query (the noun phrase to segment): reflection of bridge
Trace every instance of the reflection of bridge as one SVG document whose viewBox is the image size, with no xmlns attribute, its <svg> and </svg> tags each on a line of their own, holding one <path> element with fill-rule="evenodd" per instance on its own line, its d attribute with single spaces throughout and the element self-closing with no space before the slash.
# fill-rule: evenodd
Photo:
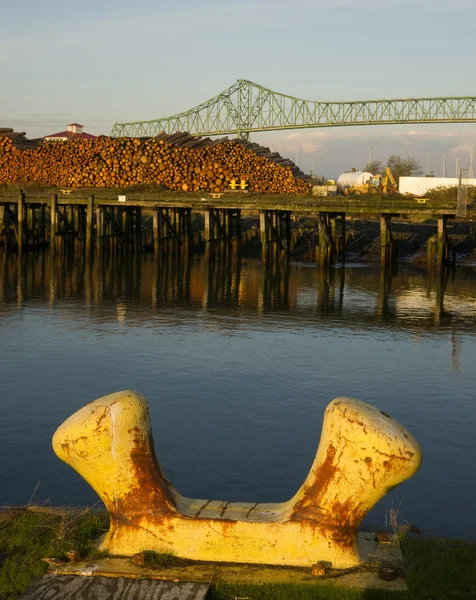
<svg viewBox="0 0 476 600">
<path fill-rule="evenodd" d="M 329 102 L 309 101 L 278 93 L 247 80 L 238 80 L 235 84 L 216 96 L 191 109 L 166 118 L 138 122 L 116 123 L 111 132 L 111 136 L 150 137 L 163 131 L 170 134 L 180 131 L 198 135 L 236 135 L 247 138 L 251 132 L 356 125 L 443 123 L 465 123 L 476 122 L 476 97 L 409 98 L 342 102 Z"/>
<path fill-rule="evenodd" d="M 150 326 L 159 314 L 172 326 L 182 324 L 184 316 L 183 309 L 206 314 L 211 310 L 225 308 L 214 313 L 214 319 L 204 321 L 205 326 L 228 330 L 237 330 L 258 321 L 259 327 L 276 326 L 273 316 L 279 318 L 279 327 L 296 326 L 310 328 L 345 328 L 365 331 L 372 328 L 396 329 L 413 333 L 446 331 L 458 323 L 476 317 L 476 296 L 468 294 L 474 281 L 459 279 L 448 281 L 447 272 L 429 271 L 426 282 L 422 282 L 422 271 L 413 267 L 402 268 L 398 273 L 383 269 L 313 269 L 270 261 L 262 265 L 248 261 L 248 266 L 235 255 L 214 254 L 207 260 L 181 260 L 165 255 L 124 258 L 112 255 L 95 257 L 94 261 L 80 257 L 53 257 L 46 254 L 26 256 L 22 259 L 0 253 L 0 315 L 33 298 L 40 304 L 46 299 L 49 304 L 66 301 L 69 309 L 61 314 L 63 319 L 70 317 L 73 324 L 79 312 L 90 312 L 98 322 L 108 323 L 147 320 Z M 116 310 L 94 310 L 115 305 Z M 116 299 L 129 297 L 127 304 Z M 163 321 L 155 321 L 162 328 Z"/>
</svg>

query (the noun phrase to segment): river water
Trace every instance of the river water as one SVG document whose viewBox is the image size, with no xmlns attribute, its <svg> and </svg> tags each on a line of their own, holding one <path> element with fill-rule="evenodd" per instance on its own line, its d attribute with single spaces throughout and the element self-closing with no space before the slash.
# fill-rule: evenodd
<svg viewBox="0 0 476 600">
<path fill-rule="evenodd" d="M 169 479 L 186 496 L 236 501 L 273 502 L 288 500 L 305 478 L 317 450 L 324 408 L 335 396 L 352 396 L 371 403 L 394 416 L 414 434 L 423 448 L 424 461 L 419 473 L 386 496 L 364 521 L 368 526 L 384 527 L 388 508 L 398 507 L 401 521 L 409 521 L 425 531 L 476 540 L 475 496 L 476 364 L 476 268 L 460 267 L 446 278 L 413 265 L 400 265 L 390 278 L 376 265 L 351 265 L 323 270 L 309 264 L 263 266 L 259 260 L 158 259 L 148 254 L 129 257 L 95 257 L 93 262 L 43 254 L 24 256 L 22 260 L 0 254 L 0 504 L 27 503 L 37 486 L 34 499 L 58 504 L 91 505 L 99 500 L 93 490 L 69 467 L 56 458 L 51 448 L 51 435 L 62 421 L 92 399 L 125 388 L 137 389 L 149 399 L 157 455 Z"/>
</svg>

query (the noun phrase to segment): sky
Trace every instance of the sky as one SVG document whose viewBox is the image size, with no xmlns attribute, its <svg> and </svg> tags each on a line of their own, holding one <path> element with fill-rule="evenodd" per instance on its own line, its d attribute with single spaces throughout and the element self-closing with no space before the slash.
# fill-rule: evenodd
<svg viewBox="0 0 476 600">
<path fill-rule="evenodd" d="M 57 0 L 0 0 L 0 127 L 12 127 L 32 138 L 64 130 L 69 122 L 83 122 L 88 133 L 108 134 L 115 122 L 148 120 L 168 116 L 192 107 L 226 89 L 238 79 L 247 79 L 279 92 L 310 100 L 332 101 L 441 96 L 476 96 L 476 2 L 472 0 L 181 0 L 170 1 L 156 0 L 82 0 L 81 4 Z M 390 154 L 418 157 L 425 173 L 429 168 L 441 177 L 444 159 L 448 175 L 454 176 L 457 158 L 461 167 L 468 164 L 471 146 L 476 147 L 476 124 L 350 127 L 252 134 L 252 139 L 298 161 L 302 169 L 332 177 L 351 168 L 363 168 L 370 156 L 385 163 Z"/>
</svg>

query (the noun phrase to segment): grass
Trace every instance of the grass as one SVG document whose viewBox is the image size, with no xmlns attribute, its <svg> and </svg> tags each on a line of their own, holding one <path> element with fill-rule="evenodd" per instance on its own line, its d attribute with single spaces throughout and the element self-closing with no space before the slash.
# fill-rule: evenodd
<svg viewBox="0 0 476 600">
<path fill-rule="evenodd" d="M 476 544 L 460 540 L 407 534 L 402 537 L 402 545 L 407 571 L 408 592 L 388 592 L 377 590 L 352 590 L 323 585 L 316 586 L 293 584 L 254 585 L 217 583 L 212 587 L 209 600 L 409 600 L 476 600 Z M 75 550 L 84 558 L 93 559 L 108 555 L 95 550 L 95 539 L 108 529 L 108 515 L 104 512 L 88 509 L 57 509 L 28 506 L 24 507 L 0 509 L 0 600 L 15 600 L 30 584 L 33 578 L 43 575 L 48 567 L 41 559 L 46 557 L 65 558 L 67 552 Z M 149 568 L 162 568 L 183 566 L 191 562 L 168 554 L 145 552 L 145 566 Z"/>
<path fill-rule="evenodd" d="M 159 553 L 152 551 L 144 551 L 144 566 L 150 569 L 160 569 L 185 566 L 192 563 L 193 561 L 180 558 L 172 554 L 164 553 Z"/>
<path fill-rule="evenodd" d="M 321 585 L 317 586 L 292 584 L 242 585 L 216 584 L 207 600 L 234 600 L 238 599 L 249 600 L 399 600 L 404 597 L 397 592 L 384 592 L 377 590 L 352 590 Z"/>
<path fill-rule="evenodd" d="M 95 549 L 94 540 L 107 529 L 109 520 L 106 513 L 88 509 L 53 509 L 29 506 L 18 508 L 0 508 L 0 600 L 11 600 L 18 597 L 30 584 L 33 578 L 44 574 L 48 567 L 41 559 L 46 557 L 65 558 L 67 552 L 75 550 L 82 556 L 97 557 L 100 553 Z"/>
<path fill-rule="evenodd" d="M 318 587 L 293 584 L 265 585 L 234 585 L 218 583 L 214 587 L 208 600 L 236 600 L 237 598 L 249 600 L 476 600 L 476 544 L 461 540 L 435 537 L 416 536 L 409 534 L 402 537 L 402 547 L 407 573 L 408 592 L 394 592 L 375 590 L 351 590 L 322 585 Z"/>
</svg>

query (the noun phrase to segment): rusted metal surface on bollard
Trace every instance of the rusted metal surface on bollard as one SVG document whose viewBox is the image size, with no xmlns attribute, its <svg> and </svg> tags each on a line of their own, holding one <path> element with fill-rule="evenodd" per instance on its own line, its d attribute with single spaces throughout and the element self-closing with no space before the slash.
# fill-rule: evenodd
<svg viewBox="0 0 476 600">
<path fill-rule="evenodd" d="M 309 475 L 293 498 L 283 503 L 249 503 L 183 498 L 165 477 L 155 455 L 147 401 L 138 392 L 126 390 L 99 399 L 85 406 L 61 425 L 54 435 L 53 446 L 57 455 L 81 474 L 96 491 L 108 509 L 111 519 L 110 529 L 99 547 L 113 554 L 132 556 L 145 550 L 173 553 L 180 557 L 200 560 L 311 567 L 320 561 L 330 561 L 333 568 L 346 568 L 358 565 L 362 560 L 357 547 L 357 531 L 362 518 L 388 491 L 414 474 L 421 464 L 421 449 L 408 431 L 390 416 L 370 405 L 351 398 L 337 398 L 326 409 L 319 447 Z"/>
</svg>

